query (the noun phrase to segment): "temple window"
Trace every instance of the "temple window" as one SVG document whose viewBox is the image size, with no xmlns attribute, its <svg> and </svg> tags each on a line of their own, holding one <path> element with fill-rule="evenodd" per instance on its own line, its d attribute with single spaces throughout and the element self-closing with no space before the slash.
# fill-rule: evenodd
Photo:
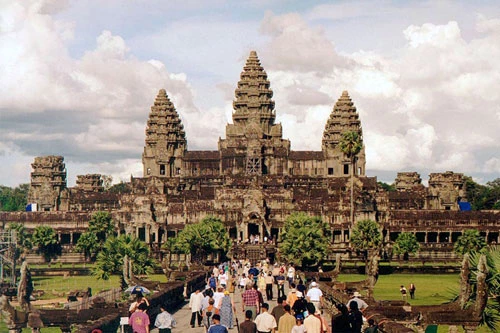
<svg viewBox="0 0 500 333">
<path fill-rule="evenodd" d="M 334 175 L 334 168 L 328 168 L 328 175 Z"/>
<path fill-rule="evenodd" d="M 165 166 L 166 165 L 162 164 L 160 166 L 160 175 L 165 175 Z"/>
<path fill-rule="evenodd" d="M 348 164 L 344 164 L 344 175 L 348 175 L 349 173 L 349 166 Z"/>
<path fill-rule="evenodd" d="M 149 168 L 147 168 L 147 175 L 150 175 L 151 173 L 151 169 Z"/>
</svg>

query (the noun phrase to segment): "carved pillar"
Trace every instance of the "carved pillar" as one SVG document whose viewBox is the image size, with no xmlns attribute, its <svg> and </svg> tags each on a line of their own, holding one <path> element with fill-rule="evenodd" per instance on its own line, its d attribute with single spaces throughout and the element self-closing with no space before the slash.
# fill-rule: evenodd
<svg viewBox="0 0 500 333">
<path fill-rule="evenodd" d="M 145 228 L 145 240 L 146 244 L 150 244 L 150 239 L 151 227 L 150 225 L 146 225 Z"/>
<path fill-rule="evenodd" d="M 159 245 L 160 247 L 162 241 L 160 235 L 160 229 L 161 229 L 158 225 L 156 228 L 156 242 L 159 248 Z"/>
<path fill-rule="evenodd" d="M 74 245 L 74 241 L 73 232 L 70 232 L 70 244 L 73 245 Z"/>
<path fill-rule="evenodd" d="M 61 234 L 60 230 L 57 234 L 57 239 L 60 244 L 61 242 Z"/>
<path fill-rule="evenodd" d="M 425 232 L 424 243 L 427 244 L 428 242 L 428 232 Z"/>
</svg>

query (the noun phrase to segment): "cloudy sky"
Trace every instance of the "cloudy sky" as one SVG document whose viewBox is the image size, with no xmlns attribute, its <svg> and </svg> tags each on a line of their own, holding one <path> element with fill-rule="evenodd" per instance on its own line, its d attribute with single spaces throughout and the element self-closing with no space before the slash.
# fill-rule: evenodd
<svg viewBox="0 0 500 333">
<path fill-rule="evenodd" d="M 398 171 L 419 171 L 424 181 L 430 172 L 456 171 L 472 176 L 481 183 L 500 177 L 500 4 L 496 1 L 341 1 L 263 0 L 247 1 L 225 0 L 73 0 L 0 0 L 0 184 L 11 186 L 29 182 L 32 162 L 35 156 L 64 155 L 68 173 L 68 185 L 73 187 L 76 175 L 94 173 L 111 174 L 116 182 L 142 176 L 141 157 L 145 137 L 144 132 L 149 110 L 159 89 L 165 88 L 175 105 L 185 126 L 190 150 L 216 150 L 218 137 L 224 137 L 225 124 L 231 121 L 231 104 L 239 75 L 250 50 L 256 50 L 268 74 L 276 103 L 277 121 L 283 123 L 284 137 L 291 140 L 293 150 L 320 150 L 324 126 L 334 104 L 344 90 L 348 90 L 360 114 L 366 147 L 368 174 L 391 183 Z"/>
</svg>

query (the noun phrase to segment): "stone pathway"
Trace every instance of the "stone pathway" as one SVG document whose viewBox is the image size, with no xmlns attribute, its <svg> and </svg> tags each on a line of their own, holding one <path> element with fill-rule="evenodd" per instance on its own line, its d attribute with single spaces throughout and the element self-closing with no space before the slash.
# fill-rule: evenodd
<svg viewBox="0 0 500 333">
<path fill-rule="evenodd" d="M 205 333 L 205 327 L 199 327 L 191 328 L 190 323 L 191 315 L 191 311 L 188 306 L 190 302 L 186 301 L 184 305 L 179 309 L 172 313 L 174 317 L 177 322 L 177 326 L 173 329 L 173 333 Z M 231 296 L 235 304 L 236 310 L 236 316 L 241 324 L 244 320 L 244 313 L 241 309 L 241 293 L 238 288 Z M 277 304 L 276 302 L 277 296 L 271 301 L 266 301 L 269 305 L 271 311 L 273 307 Z M 228 331 L 231 332 L 236 333 L 237 331 L 236 325 Z M 154 328 L 156 329 L 151 330 L 151 333 L 158 333 L 158 329 Z M 285 295 L 289 292 L 287 286 L 285 289 Z M 273 290 L 275 296 L 277 292 L 275 285 L 275 290 Z M 264 297 L 265 300 L 265 294 Z"/>
</svg>

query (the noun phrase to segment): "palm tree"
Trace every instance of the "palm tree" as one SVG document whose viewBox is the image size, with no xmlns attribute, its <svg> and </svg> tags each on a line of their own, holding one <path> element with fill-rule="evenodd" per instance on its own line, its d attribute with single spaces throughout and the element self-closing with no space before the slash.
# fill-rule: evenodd
<svg viewBox="0 0 500 333">
<path fill-rule="evenodd" d="M 349 131 L 343 133 L 340 142 L 340 150 L 349 158 L 350 162 L 351 185 L 350 202 L 350 219 L 351 225 L 354 225 L 354 213 L 353 182 L 355 167 L 354 163 L 356 155 L 360 152 L 363 146 L 361 137 L 357 131 Z"/>
<path fill-rule="evenodd" d="M 456 240 L 454 247 L 455 252 L 462 255 L 466 253 L 476 252 L 480 252 L 484 248 L 487 246 L 485 239 L 485 237 L 481 235 L 479 231 L 475 229 L 470 229 L 464 231 L 462 235 Z"/>
</svg>

